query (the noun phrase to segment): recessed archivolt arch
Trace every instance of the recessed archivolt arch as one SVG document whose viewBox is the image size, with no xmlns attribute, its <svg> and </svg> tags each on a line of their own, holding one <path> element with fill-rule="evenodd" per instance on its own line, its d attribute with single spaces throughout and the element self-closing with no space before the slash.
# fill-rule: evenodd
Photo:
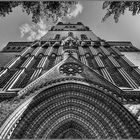
<svg viewBox="0 0 140 140">
<path fill-rule="evenodd" d="M 88 131 L 88 130 L 83 129 L 83 127 L 79 124 L 78 123 L 78 122 L 71 119 L 71 120 L 68 121 L 63 123 L 60 128 L 59 126 L 56 131 L 55 129 L 55 132 L 50 135 L 53 135 L 49 137 L 54 139 L 55 138 L 69 138 L 66 136 L 69 132 L 74 131 L 78 136 L 71 137 L 74 138 L 88 138 L 92 137 Z M 59 132 L 63 131 L 62 132 L 62 133 Z"/>
<path fill-rule="evenodd" d="M 111 126 L 113 130 L 113 126 L 113 125 L 108 124 L 103 121 L 101 122 L 98 120 L 97 115 L 94 116 L 90 114 L 91 113 L 84 110 L 85 109 L 80 109 L 77 104 L 77 108 L 75 104 L 75 106 L 70 106 L 70 102 L 67 106 L 68 106 L 67 108 L 65 104 L 65 107 L 64 107 L 58 111 L 48 119 L 44 120 L 46 121 L 41 122 L 38 120 L 40 120 L 39 118 L 45 117 L 46 112 L 45 112 L 39 116 L 28 130 L 25 131 L 28 133 L 24 134 L 28 137 L 31 137 L 31 133 L 33 135 L 37 132 L 39 137 L 39 135 L 40 131 L 44 131 L 40 129 L 40 127 L 44 126 L 44 128 L 44 130 L 48 129 L 46 128 L 45 127 L 48 127 L 48 124 L 53 124 L 51 125 L 50 125 L 49 129 L 51 129 L 55 128 L 55 127 L 54 123 L 55 125 L 58 121 L 59 123 L 58 118 L 65 118 L 64 116 L 70 113 L 72 113 L 72 115 L 76 114 L 78 119 L 78 116 L 82 116 L 80 117 L 83 118 L 83 123 L 88 124 L 90 121 L 90 124 L 94 123 L 94 126 L 92 126 L 93 129 L 95 125 L 96 129 L 97 127 L 100 128 L 97 133 L 98 133 L 98 137 L 102 132 L 102 136 L 106 137 L 106 136 L 110 137 L 110 136 L 105 134 L 107 134 L 107 131 L 113 131 L 111 130 L 110 129 Z M 40 125 L 40 126 L 38 125 L 37 129 L 36 131 L 33 127 L 37 124 L 41 124 Z M 117 134 L 116 135 L 116 137 L 118 133 L 116 131 L 118 130 L 114 130 L 115 131 L 111 133 Z M 108 119 L 104 116 L 103 115 L 102 119 L 106 119 L 106 120 Z M 83 116 L 85 117 L 86 115 L 87 119 L 84 118 L 83 117 Z M 85 107 L 84 105 L 83 108 Z M 40 135 L 42 135 L 41 133 Z M 36 135 L 35 137 L 37 137 Z M 103 118 L 104 117 L 106 118 Z M 108 121 L 109 123 L 109 120 Z M 52 126 L 54 127 L 51 127 Z"/>
<path fill-rule="evenodd" d="M 86 85 L 75 83 L 66 83 L 64 84 L 60 84 L 44 90 L 35 96 L 27 108 L 19 119 L 14 127 L 8 133 L 10 136 L 10 138 L 49 138 L 47 137 L 53 138 L 53 134 L 59 133 L 57 131 L 63 127 L 65 123 L 72 121 L 76 122 L 83 127 L 83 130 L 87 130 L 90 134 L 91 138 L 118 138 L 120 137 L 125 138 L 129 138 L 131 137 L 136 138 L 140 138 L 140 134 L 139 133 L 140 129 L 139 125 L 135 119 L 120 103 L 105 93 L 98 90 L 92 87 Z M 86 137 L 83 132 L 77 129 L 73 130 L 73 127 L 68 129 L 70 129 L 76 133 L 82 133 Z M 57 136 L 61 136 L 66 132 L 61 131 Z"/>
<path fill-rule="evenodd" d="M 88 138 L 100 137 L 100 135 L 95 128 L 94 126 L 93 128 L 93 126 L 89 124 L 89 122 L 84 120 L 83 118 L 78 115 L 75 115 L 75 113 L 69 113 L 69 114 L 67 113 L 64 117 L 64 115 L 58 119 L 58 120 L 53 123 L 52 127 L 49 128 L 48 131 L 45 132 L 44 136 L 47 138 L 52 138 L 50 137 L 54 138 L 53 137 L 52 133 L 55 132 L 57 132 L 58 129 L 54 130 L 52 129 L 55 129 L 56 126 L 57 128 L 61 129 L 62 125 L 69 121 L 73 121 L 81 125 L 81 127 L 82 127 L 84 128 L 86 132 L 88 132 L 89 135 Z M 69 126 L 69 128 L 74 128 L 71 126 Z M 60 133 L 60 134 L 64 132 L 63 131 L 61 132 Z M 77 130 L 76 128 L 75 130 Z"/>
</svg>

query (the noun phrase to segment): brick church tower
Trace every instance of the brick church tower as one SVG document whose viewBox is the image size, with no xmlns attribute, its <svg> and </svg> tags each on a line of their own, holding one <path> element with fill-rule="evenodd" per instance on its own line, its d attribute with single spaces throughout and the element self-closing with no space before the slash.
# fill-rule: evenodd
<svg viewBox="0 0 140 140">
<path fill-rule="evenodd" d="M 127 104 L 140 104 L 140 69 L 127 59 L 121 52 L 139 52 L 140 50 L 136 48 L 129 42 L 108 42 L 98 37 L 86 26 L 79 22 L 75 24 L 59 22 L 56 26 L 54 26 L 40 39 L 33 42 L 9 42 L 5 48 L 0 53 L 0 125 L 0 138 L 10 139 L 14 138 L 18 139 L 23 138 L 140 138 L 140 125 L 138 121 L 138 115 L 134 116 L 124 107 Z"/>
</svg>

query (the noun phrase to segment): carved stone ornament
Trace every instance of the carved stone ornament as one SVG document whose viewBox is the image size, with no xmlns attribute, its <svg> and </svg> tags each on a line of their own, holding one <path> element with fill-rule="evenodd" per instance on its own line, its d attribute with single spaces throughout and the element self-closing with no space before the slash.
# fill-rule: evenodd
<svg viewBox="0 0 140 140">
<path fill-rule="evenodd" d="M 79 74 L 83 72 L 83 69 L 79 64 L 71 62 L 70 63 L 66 63 L 61 66 L 60 67 L 59 69 L 60 73 L 66 74 L 68 76 L 70 75 L 75 76 L 73 75 Z"/>
</svg>

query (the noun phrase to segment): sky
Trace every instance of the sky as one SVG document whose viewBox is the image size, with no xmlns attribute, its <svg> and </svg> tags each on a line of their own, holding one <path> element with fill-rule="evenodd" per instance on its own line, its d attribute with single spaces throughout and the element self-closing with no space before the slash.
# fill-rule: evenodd
<svg viewBox="0 0 140 140">
<path fill-rule="evenodd" d="M 70 13 L 67 17 L 67 22 L 69 21 L 73 23 L 80 22 L 89 27 L 95 34 L 101 38 L 106 40 L 107 41 L 131 41 L 133 45 L 137 47 L 138 48 L 140 48 L 140 38 L 139 40 L 140 34 L 140 15 L 132 16 L 132 14 L 128 11 L 125 12 L 125 15 L 121 16 L 118 23 L 115 23 L 113 17 L 109 17 L 105 22 L 101 22 L 102 19 L 105 14 L 106 10 L 102 10 L 102 5 L 103 1 L 80 1 L 80 3 L 74 7 Z M 0 49 L 1 49 L 6 46 L 7 43 L 11 41 L 32 41 L 36 39 L 38 39 L 46 33 L 51 26 L 52 24 L 45 21 L 43 20 L 39 22 L 41 23 L 36 24 L 32 23 L 31 19 L 31 15 L 27 15 L 24 11 L 23 13 L 21 7 L 17 7 L 15 8 L 14 8 L 13 12 L 3 18 L 0 18 Z"/>
</svg>

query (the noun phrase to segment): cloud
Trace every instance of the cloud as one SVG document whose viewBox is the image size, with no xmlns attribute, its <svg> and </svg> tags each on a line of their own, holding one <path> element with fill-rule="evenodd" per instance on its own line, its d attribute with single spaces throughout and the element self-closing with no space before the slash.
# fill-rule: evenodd
<svg viewBox="0 0 140 140">
<path fill-rule="evenodd" d="M 27 38 L 28 41 L 32 41 L 40 39 L 40 38 L 46 34 L 51 27 L 55 25 L 59 22 L 61 21 L 64 22 L 65 20 L 65 18 L 70 18 L 68 19 L 75 18 L 76 18 L 78 14 L 82 12 L 83 8 L 83 6 L 79 3 L 75 4 L 77 5 L 72 6 L 72 8 L 70 8 L 68 14 L 67 13 L 66 17 L 58 18 L 58 19 L 57 23 L 53 23 L 52 21 L 47 22 L 45 19 L 40 19 L 40 22 L 36 23 L 38 24 L 32 23 L 31 25 L 27 23 L 24 24 L 19 27 L 20 29 L 21 37 L 23 37 Z"/>
<path fill-rule="evenodd" d="M 31 25 L 27 23 L 26 23 L 21 26 L 20 27 L 21 37 L 26 37 L 28 41 L 33 41 L 39 39 L 48 32 L 48 31 L 51 27 L 52 26 L 48 24 L 48 26 L 44 20 L 39 20 L 41 21 L 37 24 L 31 24 Z"/>
<path fill-rule="evenodd" d="M 69 9 L 69 13 L 67 15 L 68 18 L 72 18 L 72 17 L 76 18 L 78 14 L 80 14 L 82 12 L 83 8 L 82 3 L 81 5 L 79 1 L 75 6 L 72 7 L 72 9 Z"/>
</svg>

